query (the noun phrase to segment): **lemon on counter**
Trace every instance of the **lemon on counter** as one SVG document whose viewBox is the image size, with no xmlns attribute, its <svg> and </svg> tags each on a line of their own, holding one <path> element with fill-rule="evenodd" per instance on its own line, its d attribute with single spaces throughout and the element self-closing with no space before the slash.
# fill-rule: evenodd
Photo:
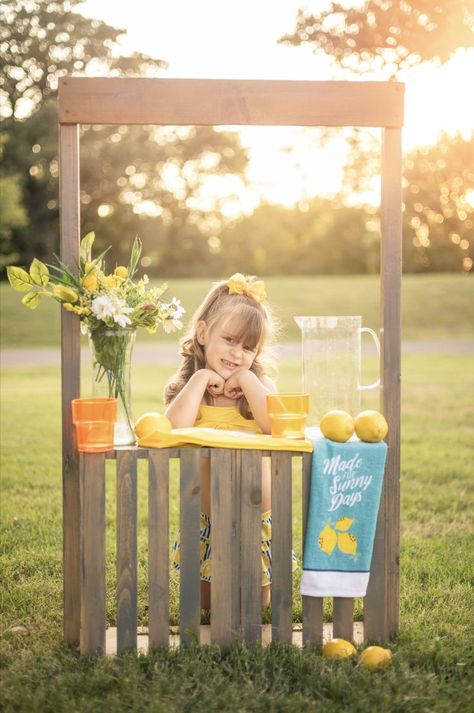
<svg viewBox="0 0 474 713">
<path fill-rule="evenodd" d="M 356 434 L 360 440 L 371 443 L 378 442 L 384 439 L 388 431 L 388 425 L 386 419 L 380 412 L 373 410 L 367 410 L 361 412 L 356 416 L 354 424 Z"/>
<path fill-rule="evenodd" d="M 320 422 L 320 429 L 323 436 L 334 441 L 341 442 L 345 442 L 350 439 L 354 432 L 354 421 L 351 415 L 345 411 L 337 409 L 328 412 L 323 416 Z"/>
<path fill-rule="evenodd" d="M 356 654 L 357 652 L 353 644 L 348 641 L 343 639 L 335 638 L 325 643 L 322 650 L 323 657 L 340 659 L 347 658 Z"/>
<path fill-rule="evenodd" d="M 167 417 L 157 412 L 148 412 L 139 417 L 135 424 L 134 430 L 137 437 L 141 439 L 146 437 L 157 431 L 170 433 L 172 429 L 172 425 Z"/>
<path fill-rule="evenodd" d="M 369 646 L 360 654 L 360 663 L 367 668 L 371 670 L 375 670 L 379 668 L 387 666 L 390 663 L 392 654 L 390 650 L 379 646 Z"/>
</svg>

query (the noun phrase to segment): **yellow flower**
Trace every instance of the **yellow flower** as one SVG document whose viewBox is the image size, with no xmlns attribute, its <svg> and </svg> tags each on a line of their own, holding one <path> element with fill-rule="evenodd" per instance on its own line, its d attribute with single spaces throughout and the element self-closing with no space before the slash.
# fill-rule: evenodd
<svg viewBox="0 0 474 713">
<path fill-rule="evenodd" d="M 54 296 L 59 297 L 62 301 L 70 303 L 75 303 L 78 299 L 78 295 L 76 291 L 72 288 L 61 284 L 56 284 L 53 288 L 53 292 Z"/>
<path fill-rule="evenodd" d="M 90 314 L 90 309 L 85 307 L 83 307 L 75 306 L 69 303 L 64 303 L 63 306 L 67 311 L 72 312 L 79 315 L 79 316 L 86 315 Z"/>
<path fill-rule="evenodd" d="M 85 275 L 82 279 L 82 285 L 87 291 L 93 292 L 97 290 L 98 284 L 98 278 L 96 270 L 92 270 L 92 271 Z"/>
<path fill-rule="evenodd" d="M 122 266 L 117 266 L 114 271 L 114 275 L 121 278 L 126 279 L 128 276 L 128 271 L 126 267 Z"/>
<path fill-rule="evenodd" d="M 117 276 L 112 274 L 110 275 L 104 276 L 103 281 L 103 282 L 107 288 L 114 288 L 119 286 L 123 280 Z"/>
</svg>

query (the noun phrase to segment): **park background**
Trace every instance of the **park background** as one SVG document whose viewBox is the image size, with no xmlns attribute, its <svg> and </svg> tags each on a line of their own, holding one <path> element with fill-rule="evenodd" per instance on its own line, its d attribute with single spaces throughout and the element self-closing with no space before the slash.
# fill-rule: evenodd
<svg viewBox="0 0 474 713">
<path fill-rule="evenodd" d="M 467 711 L 472 699 L 473 526 L 472 509 L 474 300 L 473 273 L 474 176 L 473 99 L 468 82 L 474 68 L 472 1 L 438 3 L 428 0 L 307 3 L 306 14 L 297 16 L 298 2 L 225 4 L 180 2 L 154 10 L 146 3 L 1 1 L 1 72 L 0 263 L 28 266 L 33 256 L 48 262 L 58 249 L 57 79 L 66 74 L 112 76 L 187 76 L 313 79 L 397 79 L 407 83 L 407 108 L 404 135 L 402 338 L 402 476 L 401 627 L 391 668 L 374 676 L 350 662 L 335 666 L 322 660 L 318 650 L 304 652 L 285 648 L 182 651 L 104 661 L 82 659 L 62 645 L 62 586 L 59 329 L 59 305 L 45 301 L 35 313 L 27 310 L 6 283 L 0 284 L 2 340 L 2 479 L 1 520 L 3 592 L 0 654 L 2 698 L 6 711 L 92 710 L 106 702 L 109 710 L 316 710 L 320 704 L 327 710 Z M 81 233 L 96 230 L 98 250 L 111 244 L 110 265 L 125 263 L 135 234 L 145 243 L 141 267 L 156 282 L 165 281 L 191 314 L 212 281 L 238 270 L 263 276 L 282 328 L 278 379 L 281 390 L 301 387 L 295 314 L 362 314 L 364 325 L 379 329 L 379 132 L 368 130 L 180 127 L 83 127 L 81 141 Z M 161 408 L 162 387 L 175 365 L 176 335 L 139 335 L 133 372 L 134 415 Z M 114 622 L 113 580 L 113 476 L 108 473 L 108 623 Z M 140 581 L 144 583 L 146 555 L 146 476 L 140 472 Z M 300 496 L 295 478 L 295 548 L 301 557 Z M 364 358 L 364 376 L 371 378 L 379 366 L 370 352 Z M 294 580 L 295 618 L 301 615 L 297 573 Z M 139 623 L 146 625 L 145 592 L 142 586 Z M 176 587 L 170 616 L 177 616 Z M 376 394 L 363 405 L 377 406 Z M 113 27 L 131 28 L 125 35 Z M 84 368 L 84 390 L 90 385 Z"/>
</svg>

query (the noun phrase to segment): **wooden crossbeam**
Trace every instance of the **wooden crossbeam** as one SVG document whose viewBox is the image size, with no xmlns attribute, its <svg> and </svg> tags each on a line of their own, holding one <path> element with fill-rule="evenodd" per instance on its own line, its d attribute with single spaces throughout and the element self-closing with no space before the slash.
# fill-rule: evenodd
<svg viewBox="0 0 474 713">
<path fill-rule="evenodd" d="M 272 125 L 400 127 L 403 122 L 403 106 L 404 84 L 395 82 L 302 81 L 278 80 L 163 79 L 153 78 L 94 78 L 72 77 L 59 80 L 59 123 L 64 124 L 135 124 L 176 125 Z"/>
</svg>

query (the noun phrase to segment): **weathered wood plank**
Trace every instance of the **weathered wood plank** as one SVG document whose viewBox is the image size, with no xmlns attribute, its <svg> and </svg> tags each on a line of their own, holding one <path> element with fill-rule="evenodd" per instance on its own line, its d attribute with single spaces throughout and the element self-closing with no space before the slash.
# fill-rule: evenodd
<svg viewBox="0 0 474 713">
<path fill-rule="evenodd" d="M 368 591 L 364 603 L 364 634 L 367 639 L 386 641 L 399 630 L 399 604 L 400 502 L 400 395 L 401 373 L 401 329 L 402 219 L 402 198 L 401 189 L 402 167 L 401 134 L 399 130 L 391 129 L 383 131 L 382 160 L 382 192 L 381 215 L 382 232 L 381 255 L 381 321 L 382 325 L 381 354 L 381 409 L 388 421 L 389 429 L 387 438 L 388 450 L 384 483 L 381 498 Z"/>
<path fill-rule="evenodd" d="M 211 515 L 212 533 L 211 537 L 212 557 L 211 610 L 211 641 L 223 647 L 228 647 L 232 641 L 233 612 L 232 603 L 234 596 L 232 589 L 233 579 L 232 574 L 234 566 L 233 557 L 235 550 L 235 533 L 232 529 L 233 509 L 233 481 L 236 475 L 232 473 L 232 449 L 215 449 L 211 451 L 210 463 L 211 481 Z"/>
<path fill-rule="evenodd" d="M 80 652 L 86 654 L 103 654 L 105 650 L 105 478 L 105 458 L 103 453 L 96 454 L 82 454 L 80 460 L 81 494 L 81 613 Z"/>
<path fill-rule="evenodd" d="M 321 645 L 323 638 L 323 598 L 304 596 L 302 597 L 303 609 L 303 643 Z M 311 472 L 312 454 L 308 453 L 304 453 L 302 457 L 302 506 L 303 510 L 302 514 L 303 528 L 303 548 L 305 540 L 308 509 L 311 477 Z"/>
<path fill-rule="evenodd" d="M 148 476 L 148 577 L 149 591 L 148 595 L 149 615 L 149 637 L 150 647 L 164 646 L 168 648 L 169 642 L 169 452 L 165 450 L 150 450 Z"/>
<path fill-rule="evenodd" d="M 194 640 L 199 640 L 200 624 L 200 456 L 200 449 L 195 447 L 180 448 L 180 596 L 180 639 L 182 644 L 187 644 Z"/>
<path fill-rule="evenodd" d="M 292 643 L 292 513 L 291 509 L 292 497 L 292 452 L 276 452 L 272 452 L 271 491 L 272 515 L 272 641 L 287 643 Z"/>
<path fill-rule="evenodd" d="M 136 650 L 137 646 L 137 465 L 136 456 L 133 451 L 124 451 L 117 455 L 116 477 L 117 483 L 117 518 L 116 522 L 117 578 L 117 653 L 128 650 Z"/>
<path fill-rule="evenodd" d="M 232 612 L 231 616 L 232 630 L 241 633 L 241 491 L 242 451 L 237 449 L 232 449 L 232 456 L 231 474 L 232 486 L 232 522 L 230 523 L 232 530 L 232 582 L 231 586 L 232 596 L 230 602 Z"/>
<path fill-rule="evenodd" d="M 241 124 L 254 125 L 353 126 L 402 126 L 404 84 L 393 82 L 374 82 L 194 79 L 128 78 L 101 78 L 67 77 L 59 80 L 59 121 L 64 124 L 77 123 L 100 124 L 225 125 Z"/>
<path fill-rule="evenodd" d="M 116 446 L 114 450 L 107 451 L 105 455 L 106 455 L 106 459 L 115 460 L 120 453 L 129 452 L 134 452 L 136 459 L 144 458 L 148 458 L 148 448 L 143 448 L 135 446 Z M 167 451 L 170 449 L 162 449 Z"/>
<path fill-rule="evenodd" d="M 353 629 L 353 598 L 349 598 L 335 597 L 333 600 L 333 638 L 341 638 L 352 641 L 354 636 Z"/>
<path fill-rule="evenodd" d="M 80 340 L 79 321 L 77 316 L 65 310 L 61 310 L 61 380 L 62 402 L 62 461 L 63 483 L 63 562 L 64 584 L 63 596 L 65 641 L 72 646 L 78 645 L 80 636 L 80 610 L 81 606 L 80 585 L 80 508 L 79 455 L 76 449 L 74 429 L 71 412 L 71 400 L 80 396 Z M 60 222 L 61 245 L 60 252 L 62 261 L 72 267 L 77 263 L 79 252 L 79 125 L 60 126 L 59 140 Z"/>
<path fill-rule="evenodd" d="M 262 453 L 258 451 L 244 450 L 241 455 L 241 614 L 242 632 L 244 640 L 249 643 L 261 640 L 261 514 L 262 492 Z"/>
</svg>

